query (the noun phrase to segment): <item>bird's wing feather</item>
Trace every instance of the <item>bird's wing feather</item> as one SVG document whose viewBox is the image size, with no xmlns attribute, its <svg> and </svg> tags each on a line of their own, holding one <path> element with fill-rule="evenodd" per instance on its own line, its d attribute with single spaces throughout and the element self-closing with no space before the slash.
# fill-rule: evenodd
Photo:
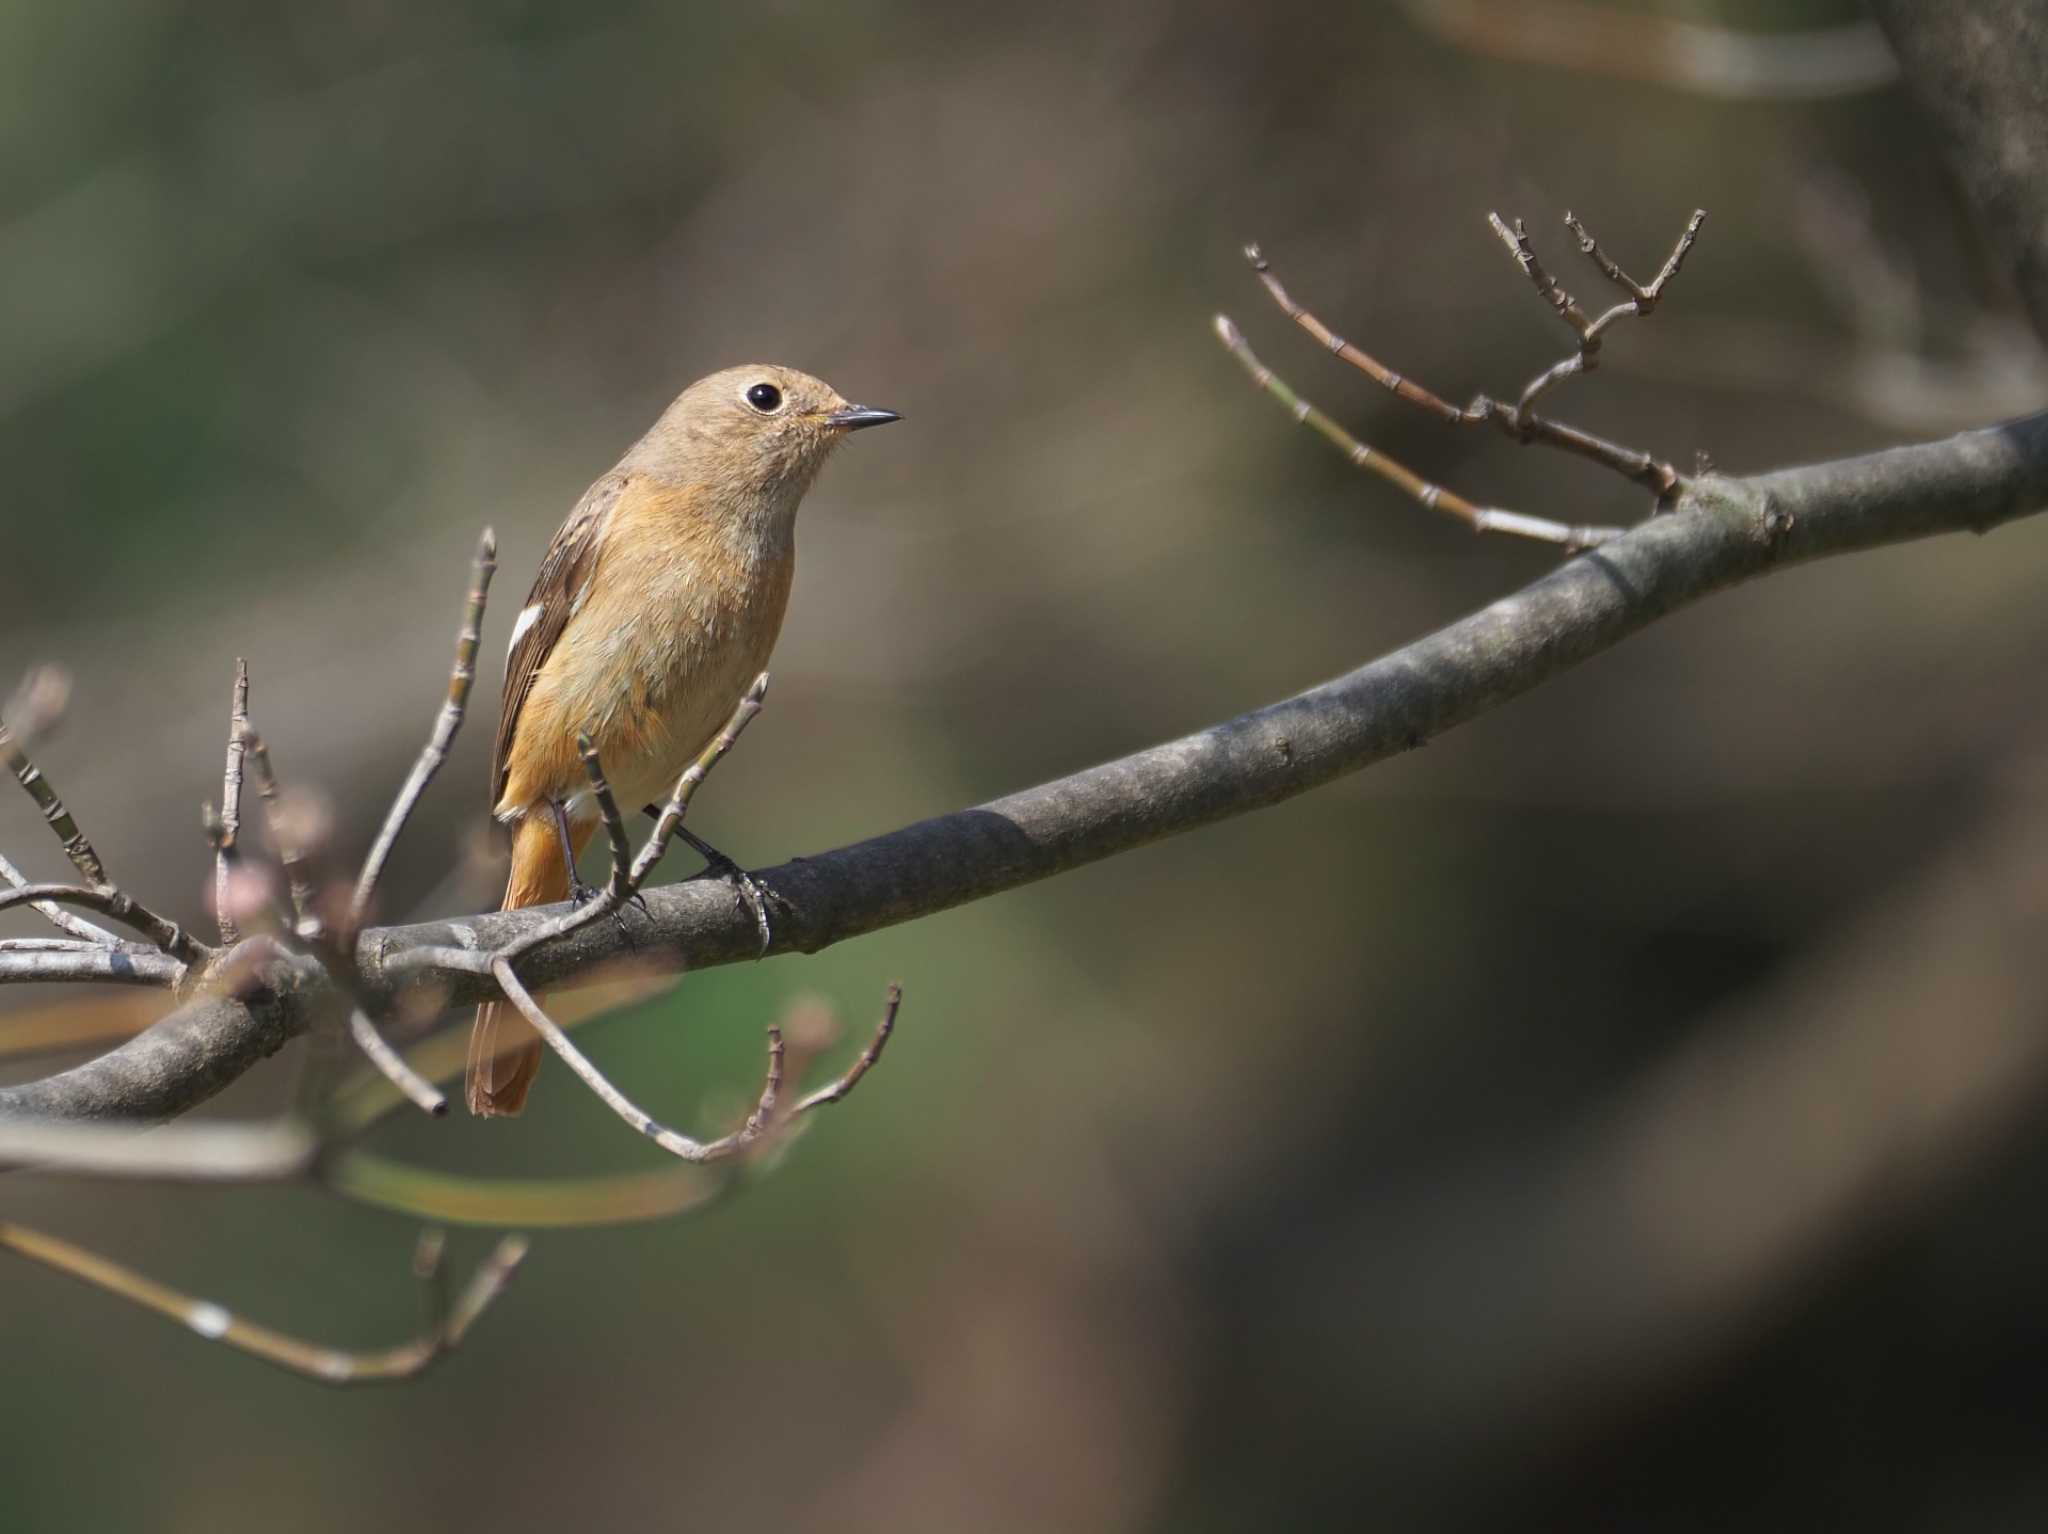
<svg viewBox="0 0 2048 1534">
<path fill-rule="evenodd" d="M 492 764 L 492 799 L 494 806 L 504 794 L 511 751 L 521 711 L 537 675 L 561 637 L 594 572 L 607 521 L 629 482 L 624 474 L 610 473 L 597 480 L 580 500 L 549 545 L 515 628 L 507 659 L 502 705 Z"/>
</svg>

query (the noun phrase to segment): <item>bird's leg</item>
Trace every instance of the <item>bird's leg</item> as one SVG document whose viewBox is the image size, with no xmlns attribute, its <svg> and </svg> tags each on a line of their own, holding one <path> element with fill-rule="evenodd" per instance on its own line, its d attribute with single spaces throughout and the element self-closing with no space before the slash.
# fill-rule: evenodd
<svg viewBox="0 0 2048 1534">
<path fill-rule="evenodd" d="M 678 825 L 675 833 L 704 859 L 707 866 L 692 878 L 715 877 L 725 879 L 733 885 L 736 899 L 753 917 L 760 940 L 760 955 L 765 956 L 771 944 L 772 932 L 765 889 L 733 859 L 685 827 Z M 655 805 L 647 805 L 643 811 L 651 818 L 659 820 L 660 810 Z"/>
<path fill-rule="evenodd" d="M 552 798 L 549 803 L 558 837 L 560 851 L 567 876 L 570 900 L 579 907 L 586 903 L 598 893 L 597 888 L 586 883 L 578 871 L 566 806 L 562 800 Z"/>
</svg>

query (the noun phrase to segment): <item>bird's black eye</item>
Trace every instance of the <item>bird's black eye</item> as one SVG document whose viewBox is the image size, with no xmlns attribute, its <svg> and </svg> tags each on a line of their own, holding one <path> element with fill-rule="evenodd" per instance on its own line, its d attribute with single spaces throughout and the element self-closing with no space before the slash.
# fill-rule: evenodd
<svg viewBox="0 0 2048 1534">
<path fill-rule="evenodd" d="M 748 387 L 745 398 L 752 407 L 763 413 L 772 413 L 781 406 L 783 398 L 781 391 L 775 385 L 765 382 L 760 382 Z"/>
</svg>

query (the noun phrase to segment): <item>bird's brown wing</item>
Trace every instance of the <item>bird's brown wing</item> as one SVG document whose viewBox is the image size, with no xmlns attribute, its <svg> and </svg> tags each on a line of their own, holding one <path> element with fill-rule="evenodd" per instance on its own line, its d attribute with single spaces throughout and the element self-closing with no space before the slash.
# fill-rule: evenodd
<svg viewBox="0 0 2048 1534">
<path fill-rule="evenodd" d="M 596 565 L 605 525 L 628 481 L 624 474 L 609 473 L 592 484 L 550 543 L 521 613 L 507 660 L 501 712 L 491 769 L 492 803 L 495 808 L 505 790 L 509 757 L 520 714 L 537 676 L 583 598 Z"/>
</svg>

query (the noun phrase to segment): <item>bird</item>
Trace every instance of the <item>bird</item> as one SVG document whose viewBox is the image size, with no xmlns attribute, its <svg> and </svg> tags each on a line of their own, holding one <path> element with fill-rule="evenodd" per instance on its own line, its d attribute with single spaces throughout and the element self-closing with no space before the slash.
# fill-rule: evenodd
<svg viewBox="0 0 2048 1534">
<path fill-rule="evenodd" d="M 853 432 L 901 419 L 896 412 L 849 402 L 827 383 L 790 367 L 756 364 L 715 372 L 684 389 L 637 442 L 584 493 L 550 543 L 511 634 L 491 774 L 491 814 L 512 830 L 511 863 L 502 910 L 588 897 L 574 863 L 600 818 L 577 745 L 587 735 L 621 804 L 658 803 L 730 714 L 768 659 L 782 624 L 792 584 L 798 506 L 835 447 Z M 479 1117 L 521 1112 L 541 1061 L 542 1040 L 505 1001 L 478 1007 L 468 1052 L 467 1102 Z M 728 874 L 738 868 L 694 837 L 692 842 Z"/>
</svg>

